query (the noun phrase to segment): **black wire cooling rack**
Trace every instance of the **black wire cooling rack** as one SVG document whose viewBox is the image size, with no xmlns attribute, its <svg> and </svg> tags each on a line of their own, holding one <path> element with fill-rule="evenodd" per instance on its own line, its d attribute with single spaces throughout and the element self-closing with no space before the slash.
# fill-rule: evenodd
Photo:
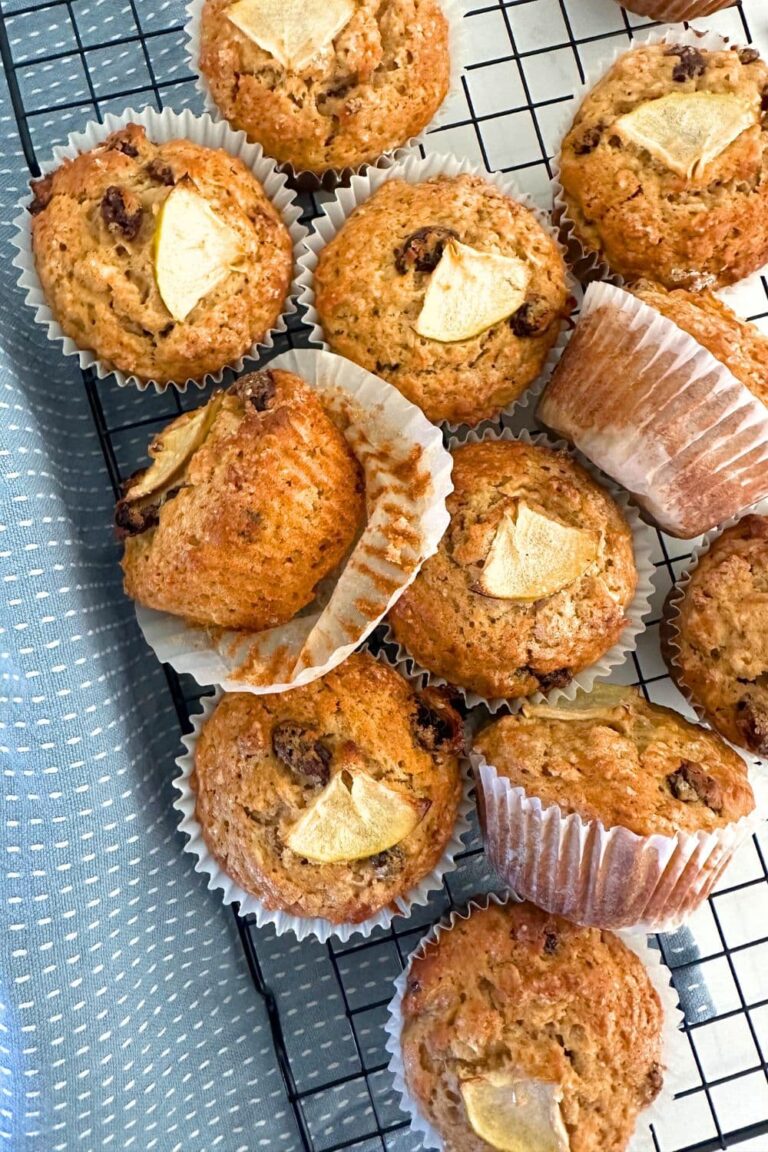
<svg viewBox="0 0 768 1152">
<path fill-rule="evenodd" d="M 256 989 L 266 1002 L 278 1061 L 304 1152 L 417 1152 L 421 1145 L 398 1106 L 388 1072 L 383 1027 L 393 982 L 426 928 L 447 911 L 494 887 L 475 826 L 455 871 L 425 908 L 364 940 L 322 945 L 258 930 L 249 918 L 236 920 Z M 681 1072 L 686 1085 L 670 1108 L 669 1123 L 647 1133 L 647 1148 L 662 1152 L 714 1152 L 727 1149 L 768 1152 L 768 875 L 765 842 L 759 834 L 730 867 L 727 881 L 684 930 L 657 939 L 685 1012 L 691 1062 Z M 183 4 L 166 0 L 0 0 L 0 49 L 29 175 L 39 175 L 38 157 L 86 121 L 129 106 L 199 106 L 199 99 L 183 56 Z M 471 61 L 449 123 L 433 137 L 437 149 L 467 155 L 493 170 L 515 171 L 528 192 L 543 194 L 549 179 L 553 130 L 595 55 L 628 43 L 640 22 L 607 0 L 499 0 L 467 9 Z M 200 392 L 141 393 L 113 387 L 86 370 L 83 381 L 114 490 L 137 465 L 153 432 L 176 413 L 201 402 Z M 658 656 L 658 611 L 623 676 L 657 700 L 672 691 Z M 657 608 L 688 559 L 687 546 L 659 536 L 657 560 Z M 203 691 L 166 668 L 169 688 L 184 732 Z M 294 316 L 271 355 L 308 342 L 300 317 Z M 730 34 L 749 42 L 750 24 L 740 5 L 729 12 Z M 323 194 L 303 196 L 305 223 L 318 214 Z M 762 319 L 768 316 L 765 306 L 752 312 Z"/>
</svg>

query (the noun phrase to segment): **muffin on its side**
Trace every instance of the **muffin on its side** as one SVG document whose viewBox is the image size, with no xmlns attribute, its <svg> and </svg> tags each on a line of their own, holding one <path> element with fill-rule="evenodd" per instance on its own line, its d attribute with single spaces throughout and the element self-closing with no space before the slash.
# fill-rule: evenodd
<svg viewBox="0 0 768 1152">
<path fill-rule="evenodd" d="M 264 5 L 247 0 L 206 0 L 202 10 L 200 68 L 218 107 L 228 121 L 264 147 L 266 153 L 301 170 L 322 171 L 369 163 L 421 132 L 433 118 L 448 92 L 451 71 L 448 24 L 439 0 L 330 0 L 314 6 L 299 0 L 286 0 L 280 5 Z"/>
<path fill-rule="evenodd" d="M 617 0 L 628 10 L 637 14 L 668 23 L 678 23 L 713 14 L 733 4 L 736 0 Z"/>
<path fill-rule="evenodd" d="M 387 617 L 396 639 L 423 667 L 453 683 L 488 698 L 528 696 L 568 685 L 574 674 L 598 660 L 619 639 L 637 582 L 631 530 L 615 501 L 566 453 L 526 442 L 498 440 L 466 445 L 454 450 L 453 491 L 447 502 L 452 521 L 435 555 L 429 559 Z"/>
<path fill-rule="evenodd" d="M 283 311 L 292 276 L 292 239 L 277 210 L 244 162 L 222 150 L 202 147 L 182 138 L 155 145 L 139 125 L 131 124 L 110 135 L 103 143 L 33 184 L 31 233 L 35 264 L 48 305 L 61 328 L 81 349 L 90 349 L 107 367 L 163 384 L 200 378 L 235 361 L 266 336 Z"/>
<path fill-rule="evenodd" d="M 483 178 L 469 174 L 440 176 L 415 185 L 396 178 L 386 180 L 345 222 L 335 237 L 320 252 L 314 278 L 315 301 L 324 335 L 332 349 L 392 383 L 431 419 L 473 424 L 498 414 L 537 378 L 570 310 L 564 263 L 557 244 L 530 211 Z"/>
<path fill-rule="evenodd" d="M 664 654 L 670 674 L 680 687 L 703 712 L 705 719 L 731 742 L 761 756 L 768 756 L 768 517 L 750 514 L 721 534 L 692 571 L 681 598 L 675 588 L 668 599 L 662 631 Z"/>
<path fill-rule="evenodd" d="M 285 623 L 314 598 L 316 585 L 343 559 L 354 540 L 364 513 L 363 476 L 355 457 L 316 394 L 296 376 L 276 369 L 243 376 L 226 392 L 217 392 L 205 406 L 178 417 L 156 437 L 149 449 L 153 464 L 127 480 L 115 516 L 118 535 L 125 543 L 123 562 L 126 594 L 146 606 L 178 616 L 195 625 L 259 631 Z"/>
<path fill-rule="evenodd" d="M 462 791 L 458 754 L 462 744 L 462 722 L 443 695 L 434 691 L 418 692 L 394 671 L 367 654 L 355 654 L 323 678 L 282 694 L 226 693 L 202 729 L 197 745 L 191 786 L 196 795 L 195 813 L 210 851 L 227 874 L 271 910 L 279 909 L 301 917 L 319 917 L 335 923 L 362 922 L 407 894 L 439 862 L 454 828 Z"/>
<path fill-rule="evenodd" d="M 640 1112 L 653 1103 L 663 1084 L 662 1005 L 641 959 L 614 934 L 576 926 L 527 904 L 508 903 L 475 910 L 438 934 L 411 962 L 403 999 L 401 1043 L 406 1085 L 424 1116 L 439 1132 L 447 1152 L 487 1152 L 491 1149 L 533 1149 L 550 1152 L 625 1152 Z"/>
</svg>

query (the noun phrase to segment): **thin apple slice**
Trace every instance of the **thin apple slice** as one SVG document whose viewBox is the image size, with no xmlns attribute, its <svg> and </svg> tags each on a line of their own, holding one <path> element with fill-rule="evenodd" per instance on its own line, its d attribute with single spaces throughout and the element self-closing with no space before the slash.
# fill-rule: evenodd
<svg viewBox="0 0 768 1152">
<path fill-rule="evenodd" d="M 588 692 L 580 688 L 573 700 L 562 699 L 555 705 L 524 703 L 522 710 L 524 716 L 562 721 L 596 721 L 608 719 L 621 707 L 630 708 L 638 695 L 636 689 L 628 686 L 605 684 L 597 684 Z"/>
<path fill-rule="evenodd" d="M 154 243 L 154 268 L 157 285 L 164 304 L 176 321 L 183 322 L 196 305 L 236 268 L 244 253 L 241 239 L 235 231 L 217 217 L 210 205 L 196 190 L 191 180 L 186 179 L 179 182 L 169 193 L 158 214 Z"/>
<path fill-rule="evenodd" d="M 562 1118 L 560 1105 L 563 1095 L 560 1085 L 532 1079 L 515 1078 L 506 1073 L 490 1073 L 486 1076 L 468 1079 L 462 1082 L 460 1088 L 469 1121 L 474 1132 L 489 1145 L 500 1152 L 569 1152 L 569 1137 Z"/>
<path fill-rule="evenodd" d="M 758 122 L 759 114 L 756 106 L 731 93 L 691 92 L 675 93 L 643 103 L 617 120 L 614 127 L 620 136 L 644 149 L 671 170 L 689 179 L 714 160 L 740 135 Z"/>
<path fill-rule="evenodd" d="M 128 489 L 125 498 L 131 503 L 139 501 L 164 489 L 180 474 L 195 452 L 205 439 L 219 411 L 224 393 L 217 393 L 206 405 L 191 412 L 183 414 L 166 427 L 151 443 L 148 450 L 153 462 Z"/>
<path fill-rule="evenodd" d="M 324 0 L 320 3 L 308 3 L 304 0 L 239 0 L 226 9 L 226 17 L 254 43 L 272 56 L 288 71 L 302 71 L 316 55 L 329 45 L 348 23 L 355 11 L 354 0 Z"/>
<path fill-rule="evenodd" d="M 520 259 L 489 252 L 478 251 L 455 240 L 449 240 L 435 270 L 431 275 L 421 311 L 415 326 L 418 335 L 444 343 L 460 342 L 478 335 L 518 310 L 524 302 L 531 275 L 528 265 Z"/>
<path fill-rule="evenodd" d="M 580 578 L 598 557 L 600 538 L 598 533 L 571 527 L 539 513 L 521 501 L 516 507 L 506 509 L 500 521 L 478 581 L 473 590 L 495 599 L 534 601 L 554 594 Z"/>
</svg>

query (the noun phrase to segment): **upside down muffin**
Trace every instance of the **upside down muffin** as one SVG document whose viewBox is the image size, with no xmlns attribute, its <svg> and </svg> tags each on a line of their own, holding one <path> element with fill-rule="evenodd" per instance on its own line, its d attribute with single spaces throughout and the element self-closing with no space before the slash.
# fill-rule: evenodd
<svg viewBox="0 0 768 1152">
<path fill-rule="evenodd" d="M 566 686 L 577 672 L 595 662 L 616 643 L 624 627 L 637 582 L 631 531 L 617 503 L 565 452 L 525 442 L 497 440 L 465 445 L 454 450 L 453 491 L 446 502 L 452 519 L 435 555 L 427 560 L 414 581 L 387 616 L 397 641 L 427 670 L 487 698 L 528 696 Z"/>
<path fill-rule="evenodd" d="M 201 13 L 200 66 L 213 98 L 227 120 L 263 146 L 266 153 L 301 170 L 323 171 L 371 162 L 421 132 L 433 118 L 449 90 L 450 68 L 448 23 L 439 0 L 326 0 L 317 6 L 297 0 L 206 0 Z"/>
<path fill-rule="evenodd" d="M 406 1085 L 426 1118 L 439 1131 L 446 1152 L 622 1152 L 627 1146 L 641 1111 L 653 1103 L 663 1084 L 662 1005 L 641 959 L 613 933 L 579 927 L 526 903 L 491 903 L 444 930 L 411 963 L 403 998 L 401 1043 Z"/>
<path fill-rule="evenodd" d="M 481 177 L 463 173 L 455 177 L 439 176 L 418 184 L 389 178 L 352 214 L 332 240 L 320 252 L 314 278 L 315 301 L 325 337 L 332 349 L 392 383 L 431 419 L 474 424 L 497 414 L 537 378 L 571 308 L 563 260 L 558 246 L 530 210 Z"/>
<path fill-rule="evenodd" d="M 585 250 L 604 258 L 614 272 L 629 279 L 646 276 L 670 287 L 722 286 L 739 280 L 763 266 L 768 257 L 768 68 L 753 47 L 711 51 L 691 45 L 662 43 L 641 46 L 621 56 L 584 100 L 562 145 L 560 174 L 567 216 Z"/>
<path fill-rule="evenodd" d="M 280 370 L 267 370 L 242 377 L 226 392 L 216 392 L 207 404 L 172 421 L 150 445 L 151 466 L 127 480 L 115 516 L 118 537 L 124 540 L 123 568 L 126 593 L 142 605 L 183 617 L 189 624 L 258 631 L 285 623 L 314 598 L 316 585 L 336 567 L 353 543 L 364 514 L 364 475 L 342 434 L 324 408 L 317 394 L 295 375 Z"/>
<path fill-rule="evenodd" d="M 130 124 L 33 184 L 31 235 L 35 264 L 47 302 L 59 326 L 81 349 L 90 349 L 107 367 L 163 384 L 201 377 L 238 359 L 273 328 L 284 307 L 292 276 L 292 241 L 282 218 L 244 162 L 222 150 L 202 147 L 182 138 L 155 145 L 140 125 Z"/>
<path fill-rule="evenodd" d="M 366 653 L 354 655 L 326 676 L 289 692 L 273 695 L 225 694 L 202 729 L 196 749 L 191 785 L 196 795 L 196 816 L 209 849 L 227 874 L 270 909 L 342 923 L 364 921 L 402 897 L 436 866 L 453 832 L 462 790 L 458 754 L 462 746 L 462 721 L 442 693 L 430 689 L 420 693 L 395 672 Z"/>
</svg>

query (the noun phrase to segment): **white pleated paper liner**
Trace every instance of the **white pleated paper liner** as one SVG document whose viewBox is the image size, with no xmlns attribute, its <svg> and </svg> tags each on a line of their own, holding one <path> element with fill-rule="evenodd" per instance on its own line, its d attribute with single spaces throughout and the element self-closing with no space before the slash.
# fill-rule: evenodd
<svg viewBox="0 0 768 1152">
<path fill-rule="evenodd" d="M 281 692 L 313 681 L 338 665 L 365 640 L 416 574 L 422 562 L 435 552 L 449 521 L 445 500 L 451 491 L 452 458 L 443 445 L 441 432 L 393 387 L 341 357 L 320 349 L 292 350 L 272 360 L 269 367 L 294 373 L 318 392 L 329 411 L 342 419 L 348 443 L 363 468 L 366 485 L 367 524 L 337 574 L 322 583 L 315 601 L 288 623 L 259 633 L 240 631 L 217 634 L 187 624 L 181 618 L 137 604 L 136 615 L 145 638 L 161 661 L 192 675 L 199 684 L 216 684 L 230 691 L 249 691 L 260 694 Z"/>
<path fill-rule="evenodd" d="M 561 126 L 556 135 L 558 142 L 552 162 L 552 173 L 554 204 L 554 218 L 557 222 L 561 241 L 568 250 L 571 267 L 582 282 L 593 280 L 606 280 L 619 285 L 624 283 L 623 277 L 613 271 L 601 253 L 587 248 L 578 237 L 575 223 L 569 215 L 565 194 L 560 178 L 560 160 L 562 145 L 585 98 L 602 78 L 608 73 L 617 60 L 628 52 L 642 46 L 660 43 L 672 45 L 692 46 L 709 51 L 722 51 L 733 46 L 727 38 L 715 33 L 698 31 L 679 24 L 659 29 L 633 31 L 632 43 L 624 43 L 607 51 L 604 59 L 594 64 L 587 72 L 585 83 L 575 90 L 573 102 L 566 104 Z"/>
<path fill-rule="evenodd" d="M 305 322 L 311 326 L 310 340 L 324 347 L 329 348 L 315 304 L 314 275 L 320 252 L 339 232 L 355 209 L 370 198 L 388 179 L 401 179 L 410 184 L 420 184 L 438 176 L 454 177 L 469 174 L 483 179 L 532 212 L 543 229 L 556 243 L 565 263 L 567 291 L 578 300 L 581 294 L 579 286 L 568 270 L 565 250 L 547 214 L 506 174 L 488 172 L 477 165 L 449 154 L 431 153 L 424 158 L 414 154 L 384 170 L 369 169 L 366 173 L 352 177 L 347 187 L 337 189 L 335 198 L 323 206 L 323 212 L 314 222 L 314 229 L 305 239 L 298 260 L 299 303 L 305 308 Z M 498 414 L 510 416 L 516 409 L 527 407 L 539 392 L 559 361 L 568 340 L 568 328 L 566 324 L 543 364 L 538 379 Z M 469 430 L 469 425 L 440 421 L 441 425 L 450 435 Z"/>
<path fill-rule="evenodd" d="M 425 135 L 448 122 L 454 100 L 463 94 L 462 80 L 468 60 L 467 36 L 464 22 L 465 0 L 440 0 L 448 24 L 449 34 L 450 76 L 448 93 L 428 125 L 416 136 L 408 138 L 395 147 L 382 153 L 378 159 L 355 167 L 333 168 L 320 172 L 296 168 L 290 163 L 279 164 L 279 168 L 303 191 L 314 191 L 321 188 L 332 189 L 345 182 L 356 173 L 388 168 L 394 162 L 404 157 L 423 140 Z M 196 87 L 202 96 L 206 110 L 215 119 L 223 118 L 206 79 L 199 66 L 201 42 L 201 22 L 205 0 L 190 0 L 186 8 L 186 52 L 189 68 L 196 78 Z"/>
<path fill-rule="evenodd" d="M 664 1066 L 664 1084 L 654 1102 L 639 1114 L 635 1130 L 625 1152 L 646 1152 L 649 1146 L 646 1128 L 652 1124 L 660 1124 L 668 1115 L 668 1110 L 677 1092 L 684 1090 L 683 1070 L 688 1066 L 690 1049 L 684 1034 L 680 1029 L 683 1017 L 669 971 L 664 964 L 659 950 L 651 948 L 643 936 L 622 932 L 617 934 L 625 945 L 641 959 L 661 1003 L 663 1014 L 662 1037 L 662 1062 Z M 439 1133 L 422 1113 L 417 1099 L 410 1093 L 406 1082 L 401 1043 L 403 1024 L 402 1005 L 411 964 L 416 957 L 422 957 L 443 933 L 451 931 L 458 920 L 464 920 L 493 903 L 502 906 L 515 898 L 514 894 L 490 895 L 470 901 L 465 910 L 452 912 L 428 932 L 411 955 L 408 965 L 394 983 L 395 992 L 388 1011 L 386 1049 L 390 1055 L 388 1068 L 400 1100 L 401 1110 L 409 1116 L 411 1130 L 420 1136 L 424 1148 L 443 1150 L 444 1145 Z"/>
<path fill-rule="evenodd" d="M 176 761 L 180 773 L 172 783 L 179 794 L 173 805 L 183 816 L 178 828 L 188 836 L 183 850 L 196 857 L 195 871 L 208 876 L 207 889 L 221 891 L 224 905 L 238 903 L 240 915 L 253 915 L 259 928 L 272 924 L 278 936 L 292 931 L 299 941 L 313 937 L 324 943 L 332 937 L 344 943 L 357 934 L 367 938 L 376 928 L 388 928 L 396 917 L 408 917 L 413 907 L 427 905 L 431 893 L 442 887 L 443 877 L 456 868 L 456 855 L 464 849 L 462 838 L 470 828 L 469 815 L 474 805 L 470 797 L 471 782 L 466 761 L 462 763 L 463 791 L 451 836 L 437 865 L 411 889 L 396 899 L 392 905 L 361 923 L 335 923 L 318 917 L 302 917 L 285 911 L 268 909 L 252 894 L 239 886 L 222 868 L 207 847 L 201 827 L 195 816 L 196 795 L 191 786 L 190 779 L 194 769 L 195 750 L 200 733 L 224 693 L 218 690 L 214 696 L 203 698 L 203 711 L 191 717 L 194 732 L 181 738 L 186 750 Z"/>
<path fill-rule="evenodd" d="M 517 433 L 486 424 L 474 431 L 467 431 L 460 436 L 449 439 L 448 447 L 451 451 L 465 444 L 474 444 L 489 440 L 521 441 L 567 451 L 618 504 L 632 532 L 637 581 L 634 597 L 626 612 L 626 623 L 619 639 L 598 661 L 575 675 L 566 687 L 553 689 L 545 695 L 537 693 L 529 698 L 530 702 L 555 704 L 561 698 L 574 699 L 579 689 L 589 692 L 597 681 L 605 679 L 636 649 L 639 636 L 643 633 L 653 591 L 655 533 L 644 523 L 628 496 L 586 460 L 575 453 L 562 441 L 553 440 L 544 434 L 533 434 L 524 429 Z M 445 686 L 448 682 L 422 665 L 398 642 L 390 625 L 385 622 L 386 630 L 383 639 L 391 650 L 383 652 L 386 660 L 403 674 L 417 676 L 422 684 Z M 517 712 L 523 701 L 519 699 L 486 698 L 460 685 L 450 684 L 450 688 L 458 690 L 468 709 L 483 705 L 492 716 L 502 712 Z"/>
<path fill-rule="evenodd" d="M 587 457 L 630 492 L 641 507 L 665 531 L 677 537 L 693 538 L 768 494 L 768 408 L 703 345 L 646 302 L 619 287 L 603 282 L 588 286 L 580 317 L 568 348 L 538 406 L 537 417 L 557 434 L 567 437 Z"/>
<path fill-rule="evenodd" d="M 163 143 L 181 137 L 203 147 L 221 149 L 240 159 L 253 174 L 280 215 L 291 236 L 295 277 L 297 256 L 307 229 L 299 222 L 301 209 L 285 175 L 279 172 L 275 163 L 264 155 L 260 146 L 248 143 L 244 133 L 232 131 L 224 121 L 216 123 L 207 115 L 195 116 L 188 110 L 178 113 L 167 108 L 160 112 L 153 108 L 129 109 L 118 115 L 108 112 L 103 123 L 89 122 L 82 131 L 69 134 L 66 145 L 54 147 L 52 159 L 42 165 L 42 175 L 53 172 L 65 160 L 71 160 L 101 143 L 112 133 L 130 123 L 142 125 L 151 141 Z M 220 383 L 226 369 L 241 371 L 246 357 L 254 358 L 274 345 L 274 336 L 286 330 L 286 316 L 296 311 L 297 283 L 294 279 L 288 291 L 281 316 L 262 340 L 251 345 L 241 357 L 200 378 L 175 381 L 171 384 L 143 380 L 114 368 L 98 358 L 93 351 L 79 347 L 73 339 L 65 335 L 47 303 L 36 269 L 31 243 L 30 216 L 26 208 L 31 198 L 28 191 L 18 204 L 19 212 L 13 222 L 17 230 L 11 241 L 18 250 L 12 264 L 21 270 L 17 283 L 26 290 L 26 303 L 34 309 L 36 322 L 46 328 L 49 340 L 61 342 L 63 355 L 77 356 L 82 370 L 92 368 L 100 380 L 112 375 L 119 386 L 134 386 L 142 390 L 152 385 L 158 393 L 172 386 L 184 392 L 190 383 L 202 387 L 210 383 Z"/>
</svg>

